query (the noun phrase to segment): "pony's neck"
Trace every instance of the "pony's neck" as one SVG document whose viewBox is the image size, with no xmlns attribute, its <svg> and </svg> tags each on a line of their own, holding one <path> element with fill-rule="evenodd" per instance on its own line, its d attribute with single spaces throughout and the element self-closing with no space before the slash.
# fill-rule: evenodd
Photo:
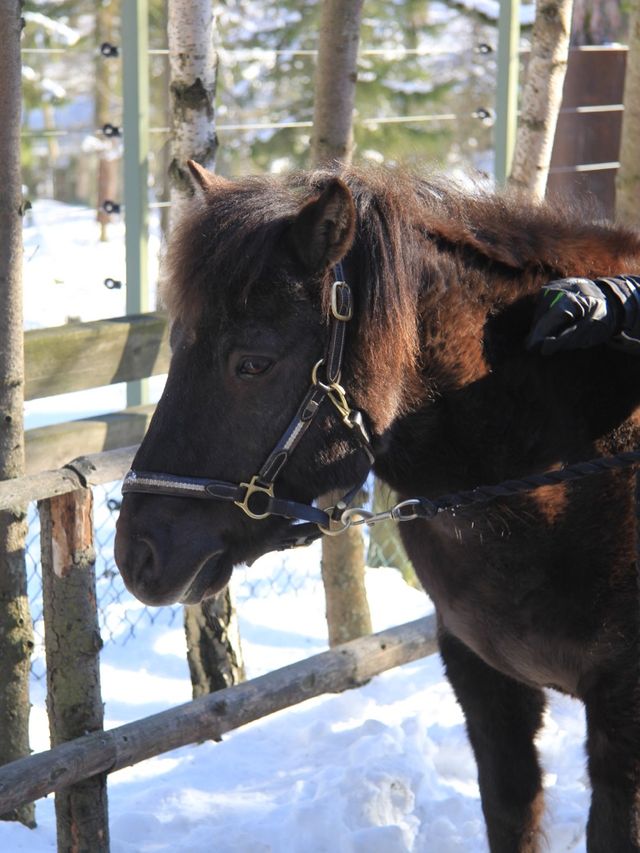
<svg viewBox="0 0 640 853">
<path fill-rule="evenodd" d="M 489 376 L 498 363 L 522 355 L 537 296 L 543 283 L 570 275 L 595 276 L 635 270 L 640 266 L 640 241 L 636 234 L 599 223 L 587 223 L 544 205 L 532 206 L 504 197 L 479 192 L 470 194 L 402 174 L 396 178 L 386 173 L 373 179 L 357 174 L 346 177 L 355 199 L 358 221 L 356 240 L 347 259 L 347 272 L 352 272 L 357 293 L 358 333 L 353 358 L 357 405 L 370 414 L 375 433 L 386 433 L 397 423 L 430 407 L 434 399 L 442 399 Z"/>
</svg>

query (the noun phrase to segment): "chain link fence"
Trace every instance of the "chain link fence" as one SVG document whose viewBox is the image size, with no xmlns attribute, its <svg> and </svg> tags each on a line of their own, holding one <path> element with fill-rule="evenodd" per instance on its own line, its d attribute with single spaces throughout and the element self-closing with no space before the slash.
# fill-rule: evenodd
<svg viewBox="0 0 640 853">
<path fill-rule="evenodd" d="M 126 589 L 115 563 L 113 548 L 116 522 L 120 506 L 121 481 L 94 488 L 94 542 L 96 554 L 96 587 L 99 622 L 103 642 L 125 645 L 136 636 L 136 631 L 144 626 L 158 623 L 167 627 L 182 623 L 182 605 L 159 607 L 147 607 L 133 597 Z M 239 605 L 249 599 L 305 590 L 311 586 L 321 588 L 320 566 L 312 561 L 305 561 L 306 569 L 300 569 L 300 560 L 294 562 L 285 554 L 279 555 L 277 560 L 259 561 L 251 567 L 243 566 L 235 569 L 232 583 L 235 601 Z M 29 600 L 34 627 L 34 651 L 32 659 L 32 675 L 39 681 L 46 675 L 42 589 L 42 572 L 40 554 L 40 524 L 36 503 L 28 508 L 28 534 L 26 544 L 26 556 Z"/>
<path fill-rule="evenodd" d="M 182 606 L 148 607 L 136 600 L 126 589 L 115 564 L 113 549 L 116 522 L 120 506 L 121 481 L 94 487 L 94 539 L 96 554 L 96 586 L 99 621 L 103 643 L 126 644 L 135 637 L 138 628 L 158 623 L 167 627 L 182 623 Z M 301 561 L 291 559 L 286 552 L 269 561 L 259 560 L 252 567 L 242 566 L 234 571 L 232 586 L 235 600 L 238 605 L 250 599 L 306 590 L 319 591 L 321 586 L 320 565 L 315 560 L 304 561 L 305 569 L 301 569 Z M 40 523 L 36 504 L 31 504 L 28 511 L 28 533 L 26 545 L 26 556 L 29 598 L 34 628 L 34 651 L 32 661 L 32 675 L 40 681 L 46 674 L 40 550 Z M 397 524 L 388 521 L 369 531 L 364 528 L 367 564 L 371 566 L 393 566 L 398 568 L 408 583 L 418 586 L 413 569 L 399 538 Z M 364 500 L 367 506 L 382 509 L 394 503 L 396 499 L 390 489 L 377 481 L 371 483 L 368 492 L 371 498 Z"/>
</svg>

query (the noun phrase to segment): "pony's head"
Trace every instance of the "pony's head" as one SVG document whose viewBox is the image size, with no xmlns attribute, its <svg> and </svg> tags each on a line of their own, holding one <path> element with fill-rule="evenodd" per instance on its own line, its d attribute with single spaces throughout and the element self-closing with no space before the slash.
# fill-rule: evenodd
<svg viewBox="0 0 640 853">
<path fill-rule="evenodd" d="M 115 546 L 116 560 L 128 588 L 145 603 L 160 605 L 180 600 L 191 604 L 222 589 L 236 564 L 252 560 L 290 539 L 292 523 L 287 514 L 313 522 L 315 516 L 300 516 L 292 505 L 306 506 L 328 490 L 348 490 L 362 481 L 372 463 L 367 435 L 379 436 L 396 414 L 402 399 L 402 381 L 393 375 L 398 359 L 386 371 L 381 361 L 390 344 L 382 332 L 389 316 L 403 312 L 399 304 L 382 314 L 373 296 L 357 288 L 363 278 L 354 244 L 357 216 L 352 192 L 340 178 L 324 172 L 298 180 L 250 179 L 234 182 L 219 178 L 192 164 L 197 190 L 191 210 L 175 230 L 166 255 L 164 295 L 171 319 L 172 360 L 165 389 L 125 484 Z M 371 301 L 379 316 L 377 329 L 364 319 L 371 311 L 361 311 L 363 300 Z M 336 265 L 345 260 L 350 287 L 336 283 Z"/>
</svg>

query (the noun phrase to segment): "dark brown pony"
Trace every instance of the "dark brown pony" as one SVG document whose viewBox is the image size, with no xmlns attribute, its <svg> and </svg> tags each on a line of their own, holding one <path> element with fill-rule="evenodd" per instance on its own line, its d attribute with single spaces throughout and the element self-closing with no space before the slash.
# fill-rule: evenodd
<svg viewBox="0 0 640 853">
<path fill-rule="evenodd" d="M 312 367 L 326 351 L 332 266 L 341 260 L 356 303 L 348 330 L 342 379 L 349 401 L 363 412 L 373 440 L 376 474 L 404 496 L 434 496 L 640 446 L 640 360 L 606 345 L 545 358 L 524 347 L 540 285 L 568 274 L 592 276 L 640 270 L 640 239 L 629 231 L 477 191 L 463 192 L 446 181 L 390 171 L 315 173 L 225 181 L 194 167 L 198 190 L 189 214 L 175 231 L 166 260 L 166 298 L 173 325 L 173 357 L 166 388 L 133 467 L 137 470 L 248 483 L 287 427 L 309 385 Z M 403 542 L 439 615 L 441 656 L 465 716 L 476 759 L 491 851 L 538 851 L 544 790 L 534 740 L 542 720 L 547 686 L 580 698 L 586 706 L 588 767 L 593 791 L 587 849 L 604 853 L 640 850 L 640 782 L 639 605 L 635 563 L 633 474 L 619 471 L 402 525 Z M 195 602 L 222 589 L 236 564 L 267 552 L 290 523 L 284 518 L 249 519 L 234 503 L 133 493 L 124 498 L 116 540 L 116 558 L 128 588 L 145 603 Z M 306 503 L 333 488 L 348 489 L 367 472 L 368 458 L 328 401 L 287 462 L 276 484 L 276 495 Z"/>
</svg>

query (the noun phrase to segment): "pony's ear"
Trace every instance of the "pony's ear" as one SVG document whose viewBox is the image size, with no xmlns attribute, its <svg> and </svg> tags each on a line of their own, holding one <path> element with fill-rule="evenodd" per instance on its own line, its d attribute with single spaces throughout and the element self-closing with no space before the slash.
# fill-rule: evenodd
<svg viewBox="0 0 640 853">
<path fill-rule="evenodd" d="M 213 193 L 221 190 L 227 187 L 231 186 L 231 182 L 224 178 L 211 172 L 193 160 L 188 160 L 187 163 L 191 176 L 197 188 L 206 193 Z"/>
<path fill-rule="evenodd" d="M 356 214 L 353 199 L 350 191 L 343 181 L 336 177 L 330 181 L 319 196 L 306 203 L 298 214 L 289 231 L 289 240 L 297 256 L 309 271 L 316 272 L 324 269 L 342 259 L 352 244 L 355 231 Z"/>
</svg>

